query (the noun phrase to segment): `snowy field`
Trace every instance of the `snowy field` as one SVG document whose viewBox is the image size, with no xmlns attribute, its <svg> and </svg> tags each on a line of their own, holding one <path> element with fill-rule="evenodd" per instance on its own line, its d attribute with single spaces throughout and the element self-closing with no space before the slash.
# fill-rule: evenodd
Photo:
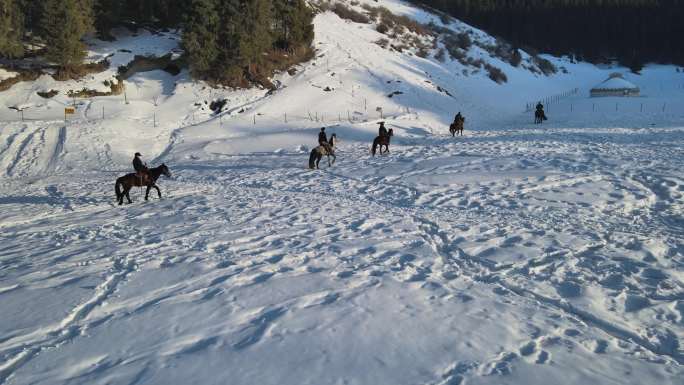
<svg viewBox="0 0 684 385">
<path fill-rule="evenodd" d="M 77 82 L 56 82 L 47 76 L 0 93 L 0 325 L 0 384 L 593 384 L 682 384 L 684 372 L 684 76 L 670 66 L 648 66 L 641 75 L 625 74 L 642 89 L 642 97 L 589 99 L 587 90 L 620 69 L 551 59 L 568 70 L 547 78 L 487 57 L 505 71 L 510 81 L 499 86 L 482 73 L 464 74 L 462 65 L 388 51 L 373 43 L 381 36 L 369 25 L 351 24 L 329 13 L 316 16 L 317 59 L 300 67 L 297 75 L 279 75 L 277 92 L 216 90 L 191 82 L 185 71 L 176 77 L 161 71 L 143 72 L 127 80 L 127 95 L 78 100 L 77 113 L 64 125 L 63 106 L 74 102 L 62 92 L 49 101 L 36 95 L 35 91 L 96 88 L 116 70 Z M 173 177 L 159 179 L 163 197 L 145 202 L 137 189 L 132 192 L 133 205 L 115 205 L 113 180 L 129 171 L 133 152 L 140 151 L 151 165 L 168 164 Z M 109 56 L 116 65 L 125 64 L 135 54 L 163 54 L 177 48 L 177 35 L 127 34 L 113 43 L 94 42 L 90 58 Z M 323 158 L 320 171 L 307 170 L 308 155 L 323 124 L 342 139 L 333 168 Z M 534 126 L 524 104 L 576 88 L 580 91 L 548 107 L 549 123 Z M 378 106 L 394 136 L 389 155 L 371 158 L 368 146 L 377 132 Z M 466 135 L 452 139 L 445 128 L 459 109 L 466 115 Z M 431 16 L 396 1 L 381 1 L 395 11 L 427 22 Z M 213 114 L 205 103 L 220 97 L 229 101 L 221 114 Z M 28 106 L 23 123 L 10 106 Z"/>
</svg>

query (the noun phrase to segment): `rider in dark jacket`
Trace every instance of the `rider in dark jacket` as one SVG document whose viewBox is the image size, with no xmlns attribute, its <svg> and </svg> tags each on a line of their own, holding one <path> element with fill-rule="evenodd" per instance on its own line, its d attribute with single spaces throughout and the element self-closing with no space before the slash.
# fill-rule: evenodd
<svg viewBox="0 0 684 385">
<path fill-rule="evenodd" d="M 136 152 L 134 156 L 133 162 L 133 167 L 136 172 L 136 174 L 140 179 L 146 178 L 148 172 L 148 168 L 143 162 L 140 157 L 142 155 L 138 152 Z"/>
<path fill-rule="evenodd" d="M 544 105 L 540 102 L 536 105 L 536 114 L 540 114 L 539 115 L 543 120 L 547 120 L 544 109 Z"/>
<path fill-rule="evenodd" d="M 319 145 L 323 146 L 327 151 L 331 153 L 332 149 L 329 142 L 325 131 L 325 127 L 322 127 L 318 137 Z"/>
<path fill-rule="evenodd" d="M 384 122 L 380 122 L 379 125 L 380 125 L 379 130 L 379 135 L 380 137 L 384 137 L 388 136 L 388 132 L 384 124 Z"/>
</svg>

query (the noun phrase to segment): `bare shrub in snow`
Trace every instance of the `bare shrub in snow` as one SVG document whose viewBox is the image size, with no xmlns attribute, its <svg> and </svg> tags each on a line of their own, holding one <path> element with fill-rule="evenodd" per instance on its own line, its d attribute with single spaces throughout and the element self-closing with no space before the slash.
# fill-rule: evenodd
<svg viewBox="0 0 684 385">
<path fill-rule="evenodd" d="M 488 73 L 489 78 L 499 84 L 506 83 L 508 80 L 506 74 L 500 69 L 488 63 L 484 65 Z"/>
<path fill-rule="evenodd" d="M 557 68 L 549 61 L 545 59 L 535 55 L 534 60 L 535 64 L 537 65 L 542 72 L 543 73 L 548 76 L 556 73 L 557 72 Z"/>
<path fill-rule="evenodd" d="M 436 53 L 435 55 L 435 59 L 442 63 L 445 62 L 446 58 L 446 51 L 444 48 L 440 48 Z"/>
<path fill-rule="evenodd" d="M 353 9 L 339 2 L 333 3 L 322 3 L 320 8 L 324 11 L 330 11 L 334 13 L 343 19 L 358 23 L 367 24 L 371 22 L 370 18 L 364 14 Z"/>
<path fill-rule="evenodd" d="M 378 39 L 375 43 L 381 47 L 386 49 L 389 45 L 389 40 L 385 38 Z"/>
<path fill-rule="evenodd" d="M 384 34 L 386 34 L 389 32 L 390 28 L 386 23 L 382 22 L 378 24 L 376 28 L 377 32 Z"/>
</svg>

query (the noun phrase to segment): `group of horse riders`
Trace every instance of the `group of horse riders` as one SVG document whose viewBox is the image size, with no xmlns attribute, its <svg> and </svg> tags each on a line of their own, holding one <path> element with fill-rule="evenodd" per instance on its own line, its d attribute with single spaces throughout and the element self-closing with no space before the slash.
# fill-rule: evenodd
<svg viewBox="0 0 684 385">
<path fill-rule="evenodd" d="M 150 188 L 156 188 L 160 197 L 159 189 L 155 184 L 157 178 L 162 174 L 170 176 L 169 170 L 164 164 L 152 170 L 152 174 L 145 163 L 141 159 L 142 155 L 137 151 L 132 162 L 135 173 L 127 176 L 133 178 L 124 184 L 123 182 L 126 177 L 122 177 L 117 180 L 116 186 L 116 193 L 119 204 L 123 204 L 124 195 L 130 200 L 128 193 L 131 186 L 147 186 L 147 192 L 144 199 L 147 199 Z M 329 139 L 325 131 L 326 127 L 322 127 L 319 134 L 318 139 L 319 147 L 312 150 L 309 161 L 309 167 L 313 169 L 317 168 L 322 156 L 327 155 L 330 166 L 335 160 L 334 148 L 337 137 L 334 132 Z M 380 148 L 380 154 L 383 154 L 382 148 L 384 145 L 388 153 L 390 139 L 393 135 L 393 129 L 388 130 L 385 125 L 385 122 L 379 122 L 378 137 L 375 138 L 372 148 L 372 154 L 375 155 L 377 146 Z M 450 127 L 453 136 L 458 131 L 462 136 L 465 118 L 459 110 Z M 546 118 L 543 105 L 540 101 L 536 106 L 535 117 L 535 122 L 541 123 Z M 119 191 L 119 185 L 124 187 L 124 191 Z"/>
<path fill-rule="evenodd" d="M 138 152 L 136 152 L 133 161 L 133 167 L 136 172 L 136 177 L 138 177 L 142 185 L 147 178 L 148 168 L 141 158 L 142 155 Z M 321 127 L 318 137 L 318 142 L 320 146 L 324 147 L 327 152 L 331 154 L 334 154 L 333 142 L 336 137 L 336 134 L 332 134 L 329 141 L 326 132 L 326 127 Z M 385 125 L 385 122 L 379 122 L 378 137 L 380 140 L 385 139 L 391 136 Z M 465 118 L 460 111 L 456 115 L 452 126 L 459 127 L 462 134 Z M 543 103 L 539 102 L 536 107 L 535 115 L 541 116 L 543 120 L 546 120 Z M 452 135 L 455 133 L 452 130 Z"/>
</svg>

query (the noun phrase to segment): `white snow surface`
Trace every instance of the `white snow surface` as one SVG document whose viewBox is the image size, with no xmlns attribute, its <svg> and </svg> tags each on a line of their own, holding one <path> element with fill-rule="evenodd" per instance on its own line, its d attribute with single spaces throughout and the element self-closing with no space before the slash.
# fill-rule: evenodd
<svg viewBox="0 0 684 385">
<path fill-rule="evenodd" d="M 111 54 L 112 69 L 80 81 L 57 82 L 48 76 L 16 85 L 0 97 L 0 384 L 683 384 L 684 360 L 684 75 L 671 66 L 650 66 L 628 80 L 641 87 L 643 97 L 589 99 L 589 89 L 617 69 L 546 57 L 567 71 L 548 77 L 508 65 L 480 50 L 472 50 L 506 72 L 509 82 L 498 86 L 483 71 L 380 48 L 374 26 L 351 23 L 326 12 L 315 17 L 317 58 L 292 75 L 277 75 L 278 91 L 217 89 L 160 71 L 140 73 L 126 81 L 128 105 L 122 96 L 76 99 L 76 113 L 63 123 L 67 89 L 98 88 L 137 53 L 159 55 L 178 50 L 177 34 L 123 33 L 115 43 L 93 42 L 89 59 L 98 60 Z M 159 181 L 163 197 L 144 202 L 139 189 L 132 190 L 133 205 L 115 205 L 113 180 L 129 172 L 132 154 L 138 150 L 152 167 L 165 162 L 173 176 Z M 324 157 L 319 171 L 307 170 L 308 150 L 315 146 L 318 129 L 325 125 L 342 140 L 331 168 Z M 377 133 L 378 111 L 395 133 L 388 155 L 370 157 L 369 144 Z M 534 126 L 524 105 L 576 89 L 545 108 L 550 121 Z M 397 1 L 372 2 L 425 22 L 440 18 Z M 466 116 L 466 136 L 451 138 L 446 127 L 458 110 Z M 220 97 L 229 101 L 221 114 L 211 113 L 207 104 Z M 456 20 L 449 27 L 492 39 Z M 53 99 L 42 99 L 35 91 L 60 90 Z M 22 123 L 19 113 L 6 107 L 27 105 Z"/>
</svg>

